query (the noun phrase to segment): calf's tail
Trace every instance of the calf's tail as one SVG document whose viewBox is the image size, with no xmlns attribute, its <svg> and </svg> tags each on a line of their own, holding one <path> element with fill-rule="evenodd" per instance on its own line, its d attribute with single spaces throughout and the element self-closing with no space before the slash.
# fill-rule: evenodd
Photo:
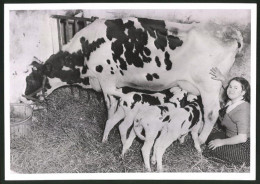
<svg viewBox="0 0 260 184">
<path fill-rule="evenodd" d="M 141 123 L 142 119 L 136 119 L 134 122 L 134 126 L 133 127 L 135 132 L 137 136 L 138 137 L 142 140 L 145 141 L 145 138 L 141 133 L 143 129 L 143 127 Z"/>
</svg>

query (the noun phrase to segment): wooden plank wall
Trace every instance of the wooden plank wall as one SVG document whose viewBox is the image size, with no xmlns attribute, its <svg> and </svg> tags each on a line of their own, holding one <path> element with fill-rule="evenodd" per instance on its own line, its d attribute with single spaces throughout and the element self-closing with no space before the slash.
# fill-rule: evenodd
<svg viewBox="0 0 260 184">
<path fill-rule="evenodd" d="M 97 19 L 98 17 L 85 18 L 81 17 L 74 17 L 57 15 L 53 15 L 50 17 L 57 19 L 58 38 L 59 46 L 59 50 L 61 50 L 63 45 L 67 44 L 74 35 L 79 31 Z"/>
</svg>

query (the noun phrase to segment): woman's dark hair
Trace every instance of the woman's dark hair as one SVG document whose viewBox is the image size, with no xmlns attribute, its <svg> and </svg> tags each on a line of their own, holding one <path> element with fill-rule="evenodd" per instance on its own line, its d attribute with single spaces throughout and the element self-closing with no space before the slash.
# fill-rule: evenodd
<svg viewBox="0 0 260 184">
<path fill-rule="evenodd" d="M 236 81 L 240 83 L 242 87 L 242 90 L 246 92 L 245 93 L 243 97 L 243 101 L 244 100 L 250 103 L 250 85 L 249 83 L 245 78 L 241 77 L 235 77 L 231 79 L 228 84 L 226 88 L 225 89 L 225 99 L 226 103 L 228 99 L 227 93 L 227 89 L 229 86 L 231 82 L 232 81 Z"/>
</svg>

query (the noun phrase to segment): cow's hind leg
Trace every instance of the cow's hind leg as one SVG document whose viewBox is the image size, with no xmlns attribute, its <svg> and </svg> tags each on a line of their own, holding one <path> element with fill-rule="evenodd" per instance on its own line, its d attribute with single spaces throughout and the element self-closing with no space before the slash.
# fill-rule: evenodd
<svg viewBox="0 0 260 184">
<path fill-rule="evenodd" d="M 200 144 L 204 144 L 206 141 L 209 135 L 212 130 L 217 119 L 219 114 L 218 112 L 220 108 L 219 101 L 218 97 L 214 99 L 211 99 L 215 97 L 214 96 L 209 94 L 201 94 L 204 108 L 204 120 L 205 122 L 202 131 L 199 136 L 199 140 Z"/>
<path fill-rule="evenodd" d="M 198 135 L 200 127 L 200 126 L 202 123 L 203 122 L 198 122 L 198 124 L 194 126 L 191 132 L 192 137 L 194 142 L 194 146 L 199 153 L 201 153 L 201 149 Z"/>
</svg>

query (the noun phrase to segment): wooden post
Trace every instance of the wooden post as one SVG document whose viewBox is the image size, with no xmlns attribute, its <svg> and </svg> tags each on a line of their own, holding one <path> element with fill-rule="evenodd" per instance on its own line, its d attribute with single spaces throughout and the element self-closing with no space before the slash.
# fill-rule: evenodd
<svg viewBox="0 0 260 184">
<path fill-rule="evenodd" d="M 61 34 L 60 23 L 60 19 L 57 19 L 57 23 L 58 33 L 58 38 L 59 46 L 59 50 L 63 49 L 62 48 L 62 41 Z"/>
<path fill-rule="evenodd" d="M 65 21 L 65 43 L 66 45 L 69 41 L 70 36 L 69 35 L 69 22 L 67 18 Z"/>
<path fill-rule="evenodd" d="M 78 20 L 75 20 L 74 22 L 75 30 L 74 34 L 76 34 L 79 30 Z"/>
<path fill-rule="evenodd" d="M 58 15 L 51 15 L 51 17 L 57 19 L 58 35 L 59 46 L 59 50 L 61 50 L 63 45 L 68 43 L 71 38 L 81 29 L 84 27 L 85 27 L 92 22 L 95 21 L 96 17 L 95 19 L 91 18 L 75 17 L 66 16 Z M 81 23 L 83 23 L 83 27 L 82 27 Z M 79 24 L 80 22 L 80 26 Z M 70 21 L 72 22 L 69 22 Z"/>
</svg>

